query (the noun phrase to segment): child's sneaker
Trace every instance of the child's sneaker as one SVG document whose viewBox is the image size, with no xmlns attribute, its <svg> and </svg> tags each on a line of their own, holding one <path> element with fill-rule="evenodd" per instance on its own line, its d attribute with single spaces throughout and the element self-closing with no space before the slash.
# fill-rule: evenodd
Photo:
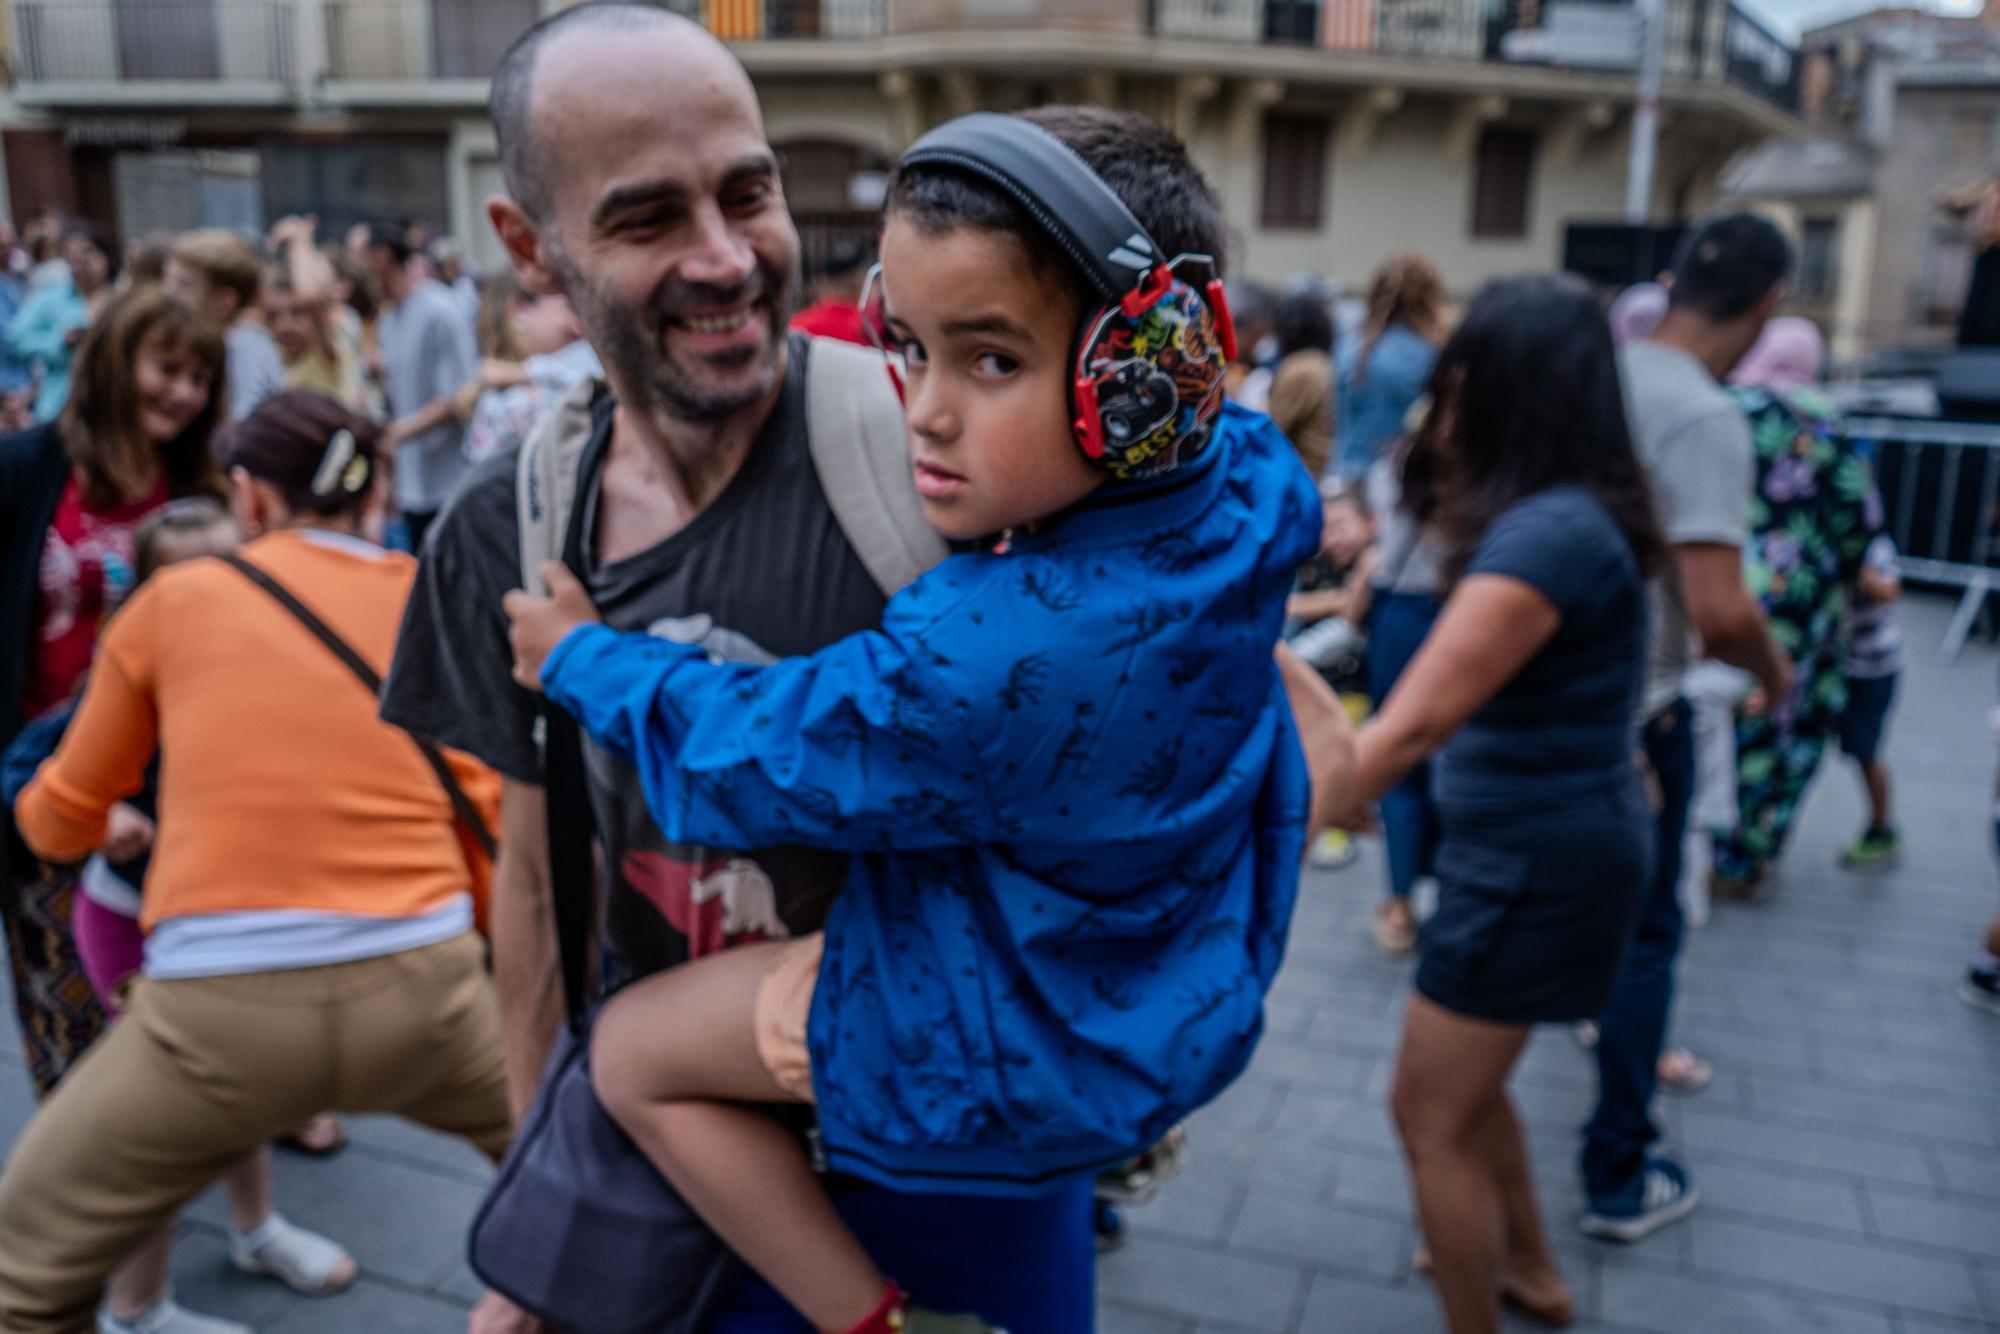
<svg viewBox="0 0 2000 1334">
<path fill-rule="evenodd" d="M 1969 1005 L 2000 1016 L 2000 967 L 1986 967 L 1976 964 L 1968 969 L 1966 980 L 1961 990 L 1962 997 Z"/>
<path fill-rule="evenodd" d="M 1862 870 L 1887 868 L 1895 863 L 1899 853 L 1899 832 L 1892 828 L 1886 829 L 1869 828 L 1858 840 L 1841 853 L 1840 861 L 1845 868 Z"/>
<path fill-rule="evenodd" d="M 1606 1240 L 1635 1242 L 1689 1214 L 1698 1202 L 1698 1191 L 1686 1170 L 1673 1160 L 1662 1156 L 1649 1159 L 1631 1193 L 1631 1201 L 1593 1203 L 1578 1223 L 1584 1234 Z"/>
<path fill-rule="evenodd" d="M 1100 1254 L 1106 1254 L 1121 1248 L 1126 1239 L 1127 1225 L 1119 1209 L 1103 1199 L 1093 1201 L 1093 1231 L 1096 1251 Z"/>
<path fill-rule="evenodd" d="M 1327 870 L 1339 870 L 1351 865 L 1359 858 L 1359 851 L 1350 835 L 1341 830 L 1328 830 L 1319 835 L 1312 845 L 1309 855 L 1309 863 L 1314 869 Z"/>
</svg>

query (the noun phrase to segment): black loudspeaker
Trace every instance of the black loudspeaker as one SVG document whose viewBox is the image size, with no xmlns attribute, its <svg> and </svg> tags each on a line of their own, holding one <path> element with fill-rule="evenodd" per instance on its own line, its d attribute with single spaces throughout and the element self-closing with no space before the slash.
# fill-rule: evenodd
<svg viewBox="0 0 2000 1334">
<path fill-rule="evenodd" d="M 1953 419 L 1980 421 L 2000 421 L 2000 347 L 1961 348 L 1949 356 L 1940 365 L 1935 383 L 1936 394 L 1945 415 Z"/>
</svg>

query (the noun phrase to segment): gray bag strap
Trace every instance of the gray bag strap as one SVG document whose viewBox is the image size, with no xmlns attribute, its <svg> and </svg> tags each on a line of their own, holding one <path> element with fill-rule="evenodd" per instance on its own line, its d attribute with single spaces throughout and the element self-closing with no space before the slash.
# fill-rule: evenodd
<svg viewBox="0 0 2000 1334">
<path fill-rule="evenodd" d="M 924 519 L 911 479 L 902 406 L 878 352 L 835 340 L 817 339 L 812 342 L 807 375 L 807 420 L 811 455 L 831 510 L 866 569 L 885 594 L 892 595 L 949 554 L 944 541 Z M 599 382 L 589 380 L 569 391 L 532 431 L 520 450 L 516 491 L 523 589 L 544 593 L 537 571 L 543 561 L 562 559 L 564 538 L 575 499 L 582 455 L 591 433 L 591 407 Z"/>
<path fill-rule="evenodd" d="M 591 432 L 591 405 L 603 382 L 589 378 L 566 392 L 530 432 L 518 455 L 516 492 L 522 588 L 537 594 L 547 593 L 538 572 L 543 561 L 561 561 L 570 513 L 574 503 L 581 460 Z"/>
<path fill-rule="evenodd" d="M 877 351 L 837 340 L 815 339 L 811 345 L 807 379 L 808 433 L 812 458 L 830 507 L 859 558 L 885 594 L 892 595 L 949 554 L 945 542 L 925 520 L 912 481 L 902 405 Z"/>
</svg>

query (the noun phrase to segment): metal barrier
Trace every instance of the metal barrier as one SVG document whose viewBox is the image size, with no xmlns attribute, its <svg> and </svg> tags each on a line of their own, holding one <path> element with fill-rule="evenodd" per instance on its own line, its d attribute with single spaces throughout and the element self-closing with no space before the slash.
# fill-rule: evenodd
<svg viewBox="0 0 2000 1334">
<path fill-rule="evenodd" d="M 1958 423 L 1879 417 L 1853 417 L 1845 422 L 1851 435 L 1870 449 L 1886 512 L 1888 532 L 1897 544 L 1903 576 L 1912 581 L 1962 589 L 1961 600 L 1940 649 L 1948 661 L 1960 652 L 1991 595 L 2000 591 L 2000 565 L 1995 559 L 2000 540 L 2000 424 Z"/>
</svg>

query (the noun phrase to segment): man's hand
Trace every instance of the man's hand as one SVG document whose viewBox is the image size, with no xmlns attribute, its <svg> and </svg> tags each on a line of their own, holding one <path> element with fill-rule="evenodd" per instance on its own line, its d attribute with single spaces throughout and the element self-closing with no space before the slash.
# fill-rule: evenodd
<svg viewBox="0 0 2000 1334">
<path fill-rule="evenodd" d="M 107 835 L 100 849 L 106 860 L 114 864 L 128 861 L 143 854 L 152 846 L 156 833 L 155 822 L 128 803 L 120 802 L 112 807 L 108 814 Z"/>
<path fill-rule="evenodd" d="M 468 1334 L 547 1334 L 547 1326 L 498 1293 L 490 1292 L 472 1310 L 468 1324 Z"/>
<path fill-rule="evenodd" d="M 576 627 L 601 620 L 586 590 L 562 562 L 543 562 L 538 573 L 550 591 L 548 597 L 537 597 L 519 589 L 506 594 L 502 605 L 511 621 L 509 636 L 514 656 L 513 678 L 520 686 L 539 691 L 542 666 L 551 652 Z"/>
</svg>

